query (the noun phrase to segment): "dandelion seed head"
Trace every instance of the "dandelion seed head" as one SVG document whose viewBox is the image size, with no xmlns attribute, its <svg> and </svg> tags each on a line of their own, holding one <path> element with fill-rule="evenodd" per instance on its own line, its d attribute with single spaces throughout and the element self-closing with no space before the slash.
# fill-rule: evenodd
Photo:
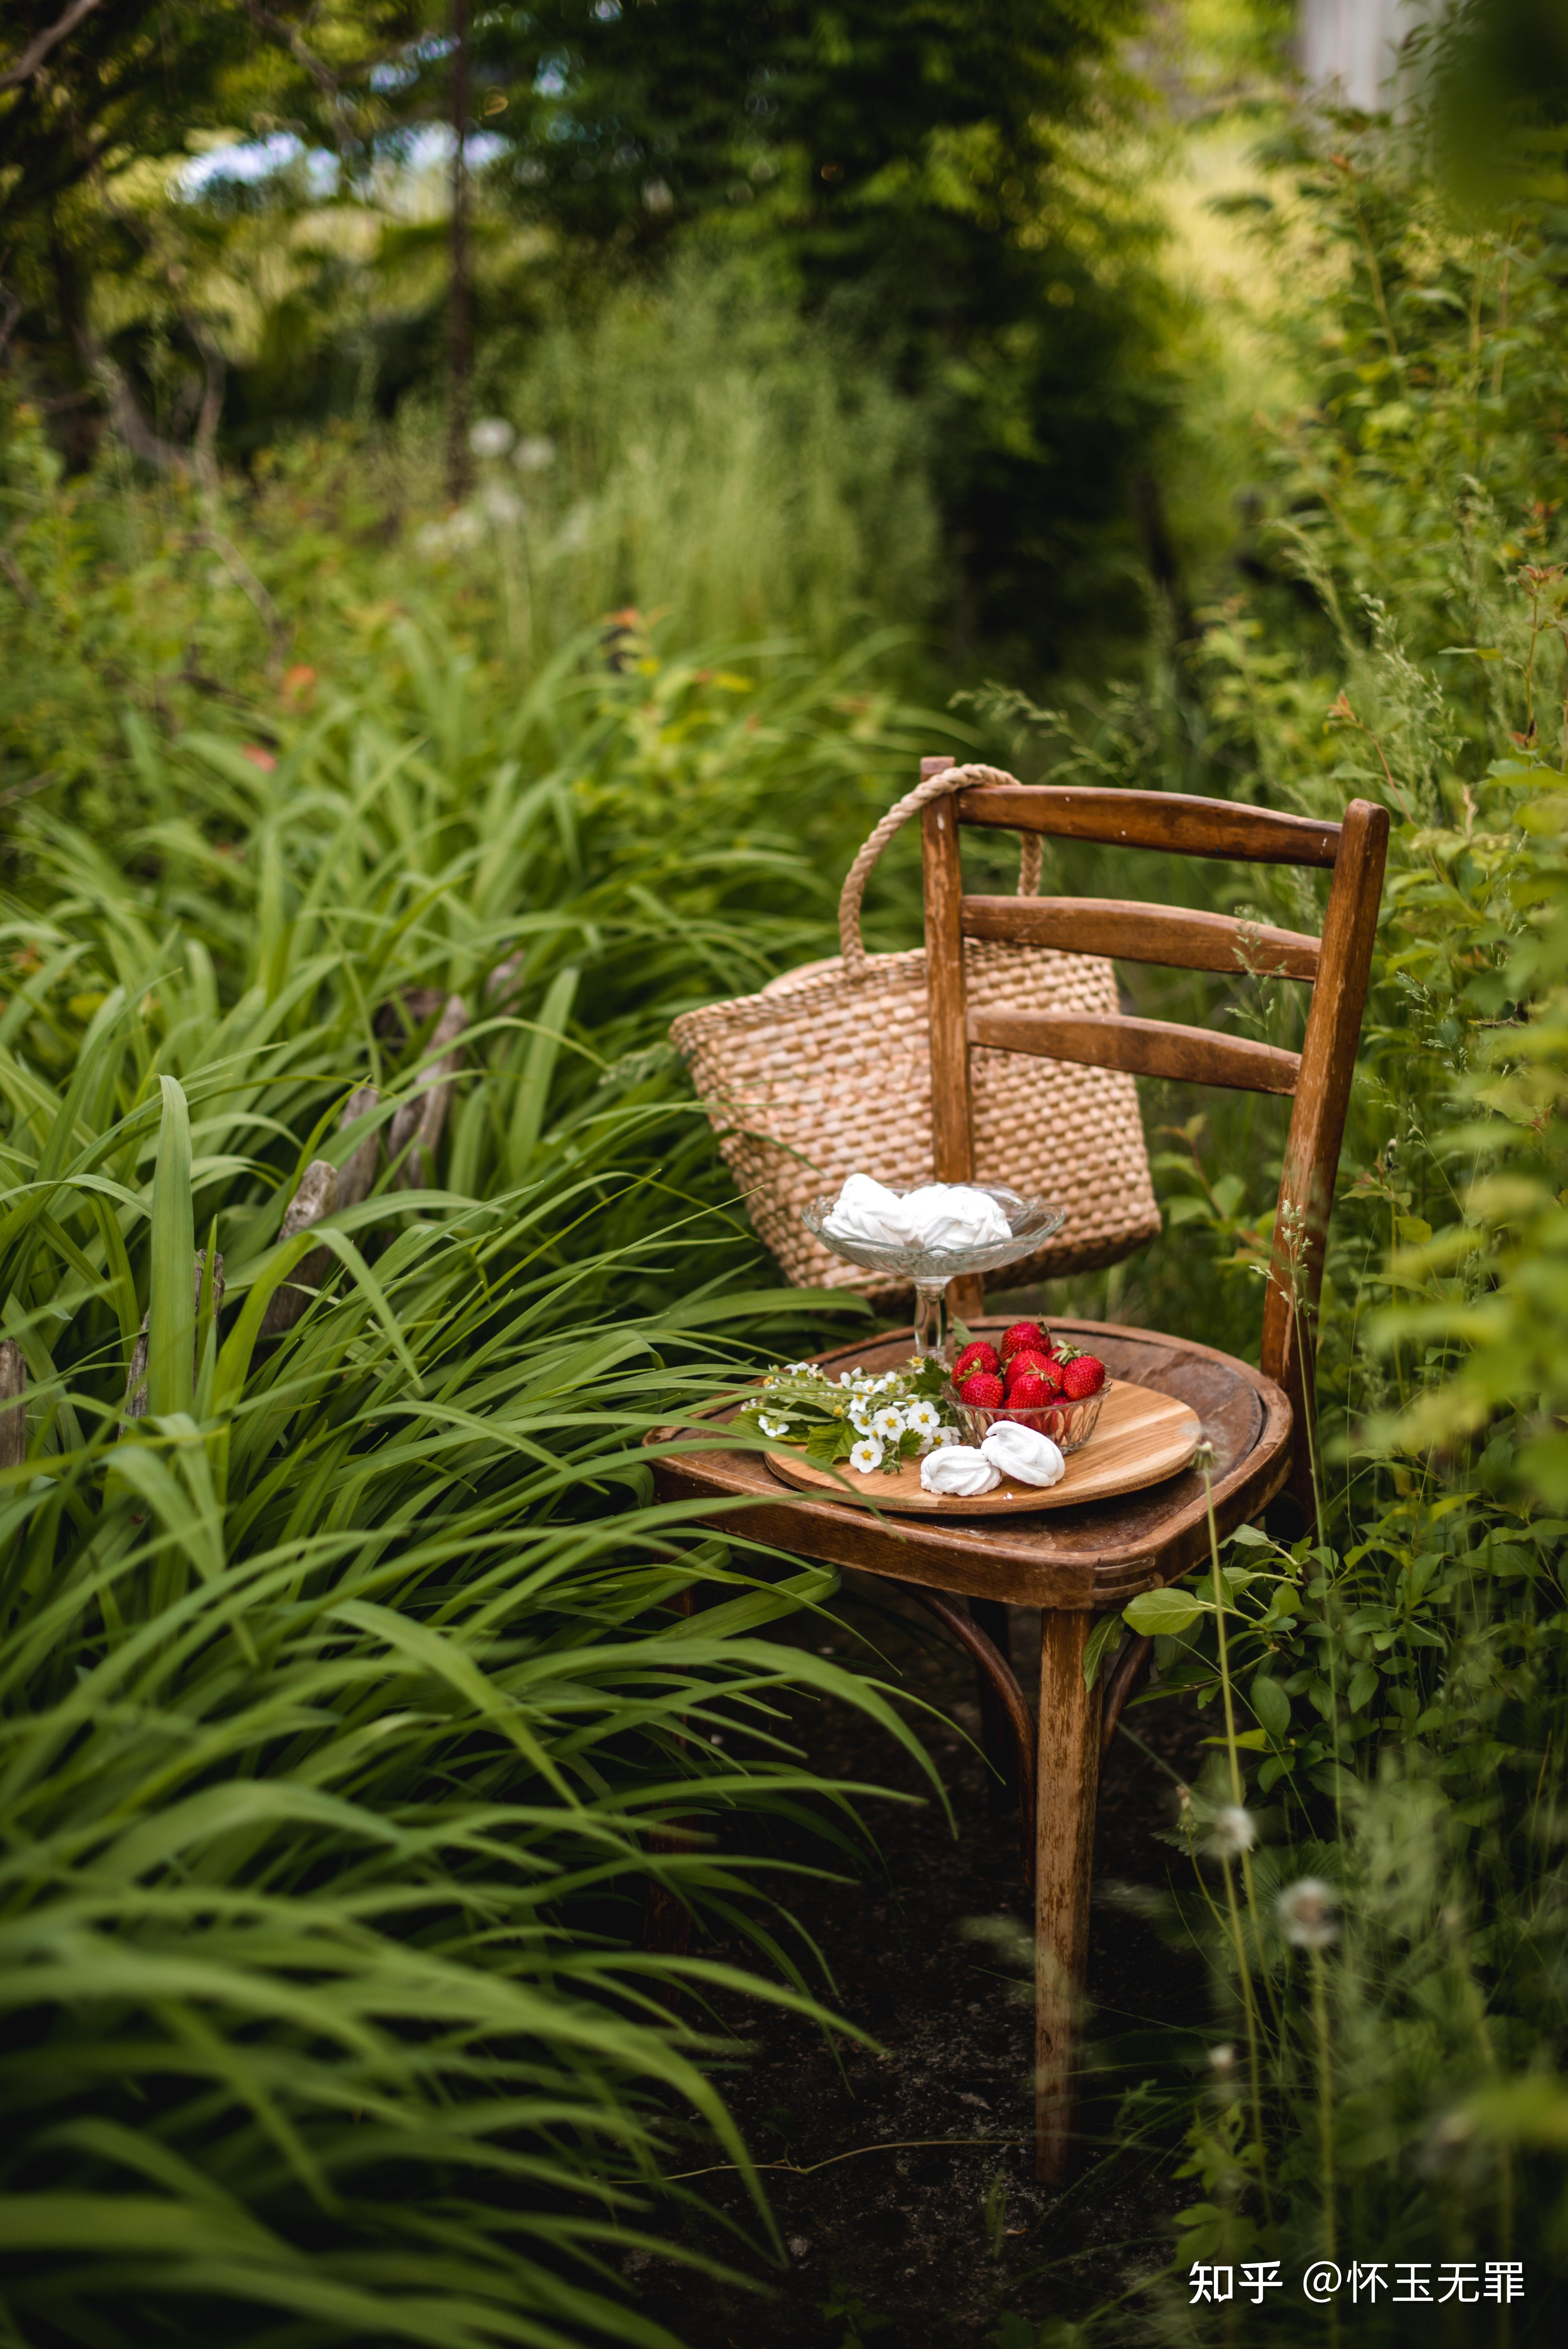
<svg viewBox="0 0 1568 2349">
<path fill-rule="evenodd" d="M 490 482 L 480 491 L 480 502 L 487 516 L 494 524 L 503 527 L 514 526 L 524 519 L 525 510 L 522 500 L 503 482 Z"/>
<path fill-rule="evenodd" d="M 1257 1838 L 1255 1823 L 1252 1815 L 1242 1806 L 1231 1805 L 1222 1807 L 1217 1814 L 1212 1824 L 1211 1848 L 1219 1856 L 1228 1857 L 1249 1851 L 1255 1846 Z"/>
<path fill-rule="evenodd" d="M 1280 1893 L 1277 1908 L 1287 1938 L 1295 1946 L 1317 1951 L 1330 1946 L 1337 1939 L 1338 1928 L 1333 1913 L 1336 1901 L 1332 1888 L 1320 1879 L 1310 1878 L 1298 1880 Z"/>
<path fill-rule="evenodd" d="M 469 437 L 470 448 L 474 455 L 483 460 L 502 458 L 511 449 L 515 437 L 512 426 L 502 418 L 484 418 L 477 420 L 470 429 Z"/>
</svg>

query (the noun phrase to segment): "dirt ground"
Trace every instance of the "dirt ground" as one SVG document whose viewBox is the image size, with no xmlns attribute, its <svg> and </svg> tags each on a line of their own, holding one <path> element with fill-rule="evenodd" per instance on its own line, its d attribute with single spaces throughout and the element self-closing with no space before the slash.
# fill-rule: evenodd
<svg viewBox="0 0 1568 2349">
<path fill-rule="evenodd" d="M 695 2212 L 686 2230 L 691 2247 L 743 2270 L 762 2290 L 717 2282 L 634 2252 L 625 2264 L 645 2310 L 698 2349 L 1022 2349 L 1044 2317 L 1070 2313 L 1125 2285 L 1149 2255 L 1175 2194 L 1151 2158 L 1125 2150 L 1109 2163 L 1119 2096 L 1138 2075 L 1140 2034 L 1170 2062 L 1170 2024 L 1203 2022 L 1207 2000 L 1201 1971 L 1117 1898 L 1116 1886 L 1163 1887 L 1177 1854 L 1157 1836 L 1171 1824 L 1174 1782 L 1151 1756 L 1119 1735 L 1101 1778 L 1088 1983 L 1094 2042 L 1115 2057 L 1087 2094 L 1079 2121 L 1090 2151 L 1078 2180 L 1063 2194 L 1036 2187 L 1028 2137 L 1032 2013 L 1017 1970 L 1027 1961 L 1016 1816 L 995 1804 L 983 1761 L 954 1727 L 927 1719 L 922 1731 L 949 1789 L 960 1833 L 953 1837 L 935 1803 L 869 1805 L 883 1866 L 857 1882 L 806 1886 L 790 1897 L 797 1916 L 832 1964 L 838 2009 L 878 2043 L 830 2048 L 809 2022 L 754 2006 L 725 2010 L 754 2052 L 727 2089 L 748 2146 L 765 2172 L 787 2259 L 781 2266 Z M 850 1578 L 838 1608 L 843 1630 L 806 1623 L 793 1636 L 866 1665 L 856 1631 L 874 1642 L 906 1689 L 979 1733 L 972 1667 L 918 1609 L 883 1586 Z M 919 1771 L 858 1714 L 831 1707 L 808 1731 L 812 1765 L 846 1777 L 919 1793 Z M 1136 1714 L 1137 1734 L 1184 1777 L 1196 1770 L 1202 1730 L 1161 1706 Z M 692 2182 L 756 2241 L 757 2224 L 739 2182 L 725 2174 Z M 1037 1672 L 1038 1616 L 1013 1612 L 1014 1663 L 1027 1689 Z M 701 1953 L 747 1961 L 739 1940 Z M 790 1855 L 821 1863 L 821 1847 L 802 1841 Z"/>
</svg>

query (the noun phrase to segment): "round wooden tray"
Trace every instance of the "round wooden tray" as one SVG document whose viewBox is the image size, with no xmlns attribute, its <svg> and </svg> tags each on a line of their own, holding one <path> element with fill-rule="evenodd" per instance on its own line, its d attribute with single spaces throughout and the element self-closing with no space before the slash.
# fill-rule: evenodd
<svg viewBox="0 0 1568 2349">
<path fill-rule="evenodd" d="M 1185 1402 L 1123 1381 L 1110 1385 L 1093 1435 L 1084 1446 L 1067 1456 L 1065 1478 L 1050 1488 L 1030 1487 L 1011 1479 L 976 1497 L 933 1495 L 921 1488 L 918 1462 L 902 1462 L 897 1474 L 862 1476 L 843 1463 L 830 1469 L 809 1460 L 802 1451 L 769 1452 L 765 1455 L 769 1468 L 786 1485 L 856 1505 L 913 1513 L 972 1516 L 1055 1509 L 1101 1500 L 1162 1481 L 1189 1466 L 1201 1434 L 1198 1414 Z"/>
</svg>

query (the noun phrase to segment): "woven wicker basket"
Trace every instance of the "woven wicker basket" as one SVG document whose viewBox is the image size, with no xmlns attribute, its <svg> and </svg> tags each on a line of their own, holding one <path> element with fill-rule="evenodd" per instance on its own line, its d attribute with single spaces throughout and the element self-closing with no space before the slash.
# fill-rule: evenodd
<svg viewBox="0 0 1568 2349">
<path fill-rule="evenodd" d="M 932 1159 L 928 1004 L 924 950 L 868 957 L 860 934 L 860 908 L 867 876 L 892 833 L 934 797 L 974 782 L 1014 781 L 991 768 L 961 767 L 924 780 L 883 817 L 851 864 L 840 903 L 841 956 L 784 974 L 755 996 L 713 1003 L 678 1018 L 670 1034 L 687 1062 L 758 1231 L 792 1285 L 853 1288 L 873 1297 L 898 1293 L 898 1280 L 848 1265 L 818 1242 L 800 1221 L 801 1207 L 858 1169 L 896 1186 L 930 1177 Z M 1047 1199 L 1068 1212 L 1062 1230 L 1034 1257 L 1008 1272 L 1008 1282 L 1109 1265 L 1160 1232 L 1134 1079 L 1124 1073 L 977 1048 L 972 1054 L 975 1174 Z M 965 950 L 969 1007 L 977 1010 L 1047 1009 L 1065 1014 L 1112 1014 L 1119 1009 L 1114 974 L 1108 960 L 1049 949 L 968 939 Z M 1036 894 L 1040 864 L 1038 836 L 1025 835 L 1018 892 Z"/>
</svg>

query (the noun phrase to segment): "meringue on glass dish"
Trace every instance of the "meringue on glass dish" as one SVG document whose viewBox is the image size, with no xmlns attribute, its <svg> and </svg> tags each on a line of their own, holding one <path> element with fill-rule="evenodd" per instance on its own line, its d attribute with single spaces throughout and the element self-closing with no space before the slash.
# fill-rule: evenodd
<svg viewBox="0 0 1568 2349">
<path fill-rule="evenodd" d="M 923 1356 L 940 1356 L 944 1350 L 944 1291 L 952 1278 L 1000 1268 L 1031 1254 L 1059 1229 L 1066 1219 L 1063 1210 L 996 1184 L 944 1184 L 930 1178 L 909 1186 L 890 1186 L 859 1171 L 849 1175 L 836 1194 L 824 1195 L 801 1212 L 806 1226 L 833 1252 L 865 1269 L 898 1276 L 914 1284 L 917 1299 L 915 1327 L 917 1350 Z"/>
<path fill-rule="evenodd" d="M 978 1246 L 985 1247 L 1012 1238 L 1011 1227 L 996 1196 L 975 1185 L 929 1183 L 901 1194 L 869 1176 L 856 1173 L 848 1177 L 822 1225 L 822 1236 L 830 1240 L 944 1252 Z"/>
</svg>

